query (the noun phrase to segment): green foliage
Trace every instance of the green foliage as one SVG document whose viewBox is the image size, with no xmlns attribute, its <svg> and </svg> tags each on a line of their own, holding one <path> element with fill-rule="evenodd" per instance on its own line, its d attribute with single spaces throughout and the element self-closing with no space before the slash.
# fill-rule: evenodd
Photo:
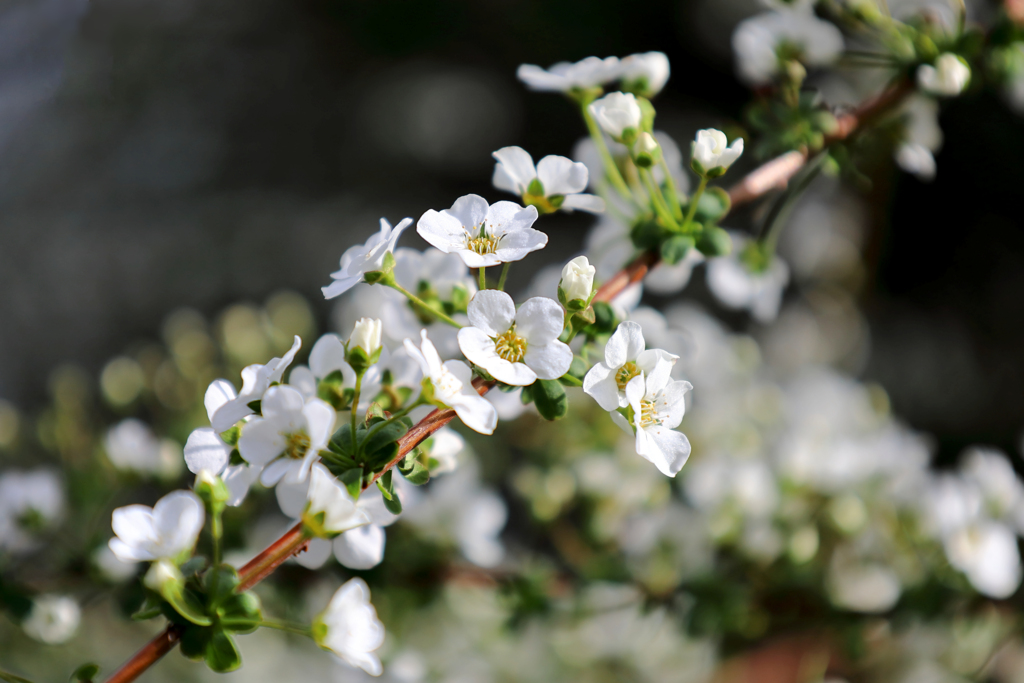
<svg viewBox="0 0 1024 683">
<path fill-rule="evenodd" d="M 533 399 L 541 416 L 546 420 L 553 421 L 564 417 L 568 410 L 568 399 L 563 385 L 557 380 L 544 380 L 538 379 L 531 387 Z"/>
<path fill-rule="evenodd" d="M 793 103 L 784 98 L 759 100 L 747 111 L 747 119 L 751 127 L 759 133 L 758 142 L 752 150 L 759 159 L 766 159 L 789 151 L 804 149 L 816 151 L 823 147 L 826 137 L 837 129 L 836 117 L 825 108 L 817 92 L 802 91 Z"/>
<path fill-rule="evenodd" d="M 83 683 L 91 683 L 100 672 L 100 666 L 94 663 L 87 663 L 80 666 L 73 672 L 69 678 L 69 683 L 74 683 L 77 681 Z"/>
</svg>

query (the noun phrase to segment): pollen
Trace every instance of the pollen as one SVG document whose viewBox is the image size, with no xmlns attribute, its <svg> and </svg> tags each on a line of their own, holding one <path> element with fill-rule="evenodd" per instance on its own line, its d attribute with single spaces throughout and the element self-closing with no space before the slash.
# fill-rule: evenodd
<svg viewBox="0 0 1024 683">
<path fill-rule="evenodd" d="M 498 356 L 507 361 L 514 363 L 521 362 L 525 355 L 527 347 L 527 341 L 515 333 L 514 329 L 511 329 L 506 332 L 495 339 L 495 350 Z"/>
<path fill-rule="evenodd" d="M 654 401 L 644 399 L 641 402 L 641 412 L 640 419 L 641 427 L 645 428 L 662 423 L 658 418 L 657 406 Z"/>
<path fill-rule="evenodd" d="M 624 391 L 629 381 L 641 374 L 641 371 L 633 361 L 628 361 L 616 372 L 615 379 L 617 386 L 620 391 Z"/>
<path fill-rule="evenodd" d="M 299 459 L 303 458 L 311 445 L 311 440 L 305 432 L 299 431 L 285 434 L 285 447 L 283 453 L 284 457 L 295 459 Z"/>
<path fill-rule="evenodd" d="M 475 237 L 467 234 L 466 241 L 466 248 L 480 255 L 493 254 L 497 248 L 501 237 L 483 234 Z"/>
</svg>

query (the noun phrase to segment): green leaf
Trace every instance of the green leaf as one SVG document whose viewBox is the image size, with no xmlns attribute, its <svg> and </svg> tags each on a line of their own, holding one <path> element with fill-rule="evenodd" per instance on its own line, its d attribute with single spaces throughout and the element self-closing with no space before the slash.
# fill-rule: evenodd
<svg viewBox="0 0 1024 683">
<path fill-rule="evenodd" d="M 100 666 L 94 663 L 87 663 L 80 666 L 73 672 L 69 678 L 69 682 L 72 683 L 79 681 L 85 683 L 91 683 L 93 680 L 100 672 Z"/>
<path fill-rule="evenodd" d="M 187 625 L 184 629 L 181 639 L 180 648 L 182 655 L 191 660 L 199 660 L 203 659 L 208 643 L 213 635 L 214 629 L 192 625 Z"/>
<path fill-rule="evenodd" d="M 231 637 L 223 631 L 215 631 L 207 644 L 204 656 L 205 662 L 212 671 L 219 673 L 224 673 L 236 670 L 241 666 L 241 657 Z"/>
<path fill-rule="evenodd" d="M 380 427 L 360 444 L 364 461 L 372 469 L 377 469 L 393 459 L 398 453 L 398 448 L 397 440 L 403 436 L 408 430 L 408 426 L 402 422 L 397 420 Z"/>
<path fill-rule="evenodd" d="M 250 633 L 258 628 L 258 624 L 262 619 L 261 603 L 258 597 L 251 591 L 231 596 L 218 610 L 219 622 L 225 630 L 237 633 Z"/>
<path fill-rule="evenodd" d="M 336 475 L 341 482 L 345 485 L 347 490 L 353 499 L 357 499 L 361 491 L 362 483 L 363 469 L 357 467 L 345 471 Z"/>
<path fill-rule="evenodd" d="M 534 401 L 541 416 L 545 419 L 551 421 L 559 419 L 566 415 L 568 408 L 568 399 L 564 388 L 558 380 L 542 380 L 538 379 L 532 386 Z"/>
<path fill-rule="evenodd" d="M 4 681 L 8 683 L 34 683 L 28 679 L 12 674 L 0 670 L 0 681 Z"/>
<path fill-rule="evenodd" d="M 697 243 L 697 248 L 706 256 L 711 257 L 724 256 L 729 254 L 732 249 L 732 242 L 730 237 L 726 231 L 716 225 L 705 229 Z"/>
<path fill-rule="evenodd" d="M 207 560 L 203 555 L 198 555 L 191 558 L 180 566 L 180 570 L 183 576 L 187 577 L 193 575 L 198 574 L 206 568 L 207 564 Z"/>
<path fill-rule="evenodd" d="M 208 600 L 211 605 L 217 605 L 231 597 L 240 581 L 237 571 L 229 565 L 223 564 L 209 570 L 203 578 L 203 586 L 208 595 Z"/>
<path fill-rule="evenodd" d="M 637 249 L 646 250 L 657 248 L 661 242 L 665 234 L 665 229 L 655 221 L 651 220 L 639 222 L 633 226 L 630 231 L 630 238 Z"/>
<path fill-rule="evenodd" d="M 204 606 L 193 592 L 187 590 L 166 590 L 163 597 L 176 613 L 191 623 L 202 626 L 208 626 L 212 624 L 211 618 L 204 613 Z"/>
<path fill-rule="evenodd" d="M 731 206 L 731 201 L 727 192 L 720 187 L 714 186 L 707 189 L 698 200 L 696 215 L 696 221 L 703 223 L 714 223 L 718 221 L 727 214 Z"/>
<path fill-rule="evenodd" d="M 522 405 L 528 405 L 533 401 L 533 397 L 532 388 L 529 386 L 523 386 L 520 397 Z"/>
<path fill-rule="evenodd" d="M 426 484 L 430 478 L 430 474 L 428 469 L 418 462 L 413 462 L 412 466 L 407 470 L 403 470 L 402 473 L 408 482 L 418 486 Z"/>
<path fill-rule="evenodd" d="M 592 305 L 596 319 L 594 325 L 592 326 L 596 333 L 601 334 L 610 334 L 615 331 L 616 323 L 616 318 L 614 310 L 607 302 L 594 302 Z"/>
<path fill-rule="evenodd" d="M 349 422 L 345 421 L 335 432 L 328 444 L 328 450 L 339 455 L 354 459 L 355 453 L 352 447 L 352 442 L 351 427 Z"/>
<path fill-rule="evenodd" d="M 384 504 L 387 510 L 393 514 L 397 515 L 402 512 L 402 506 L 397 491 L 394 490 L 391 477 L 392 471 L 388 470 L 381 478 L 377 480 L 378 488 L 382 490 Z"/>
<path fill-rule="evenodd" d="M 684 235 L 675 235 L 662 242 L 660 249 L 661 260 L 670 265 L 678 263 L 684 259 L 689 251 L 696 245 L 692 237 Z"/>
<path fill-rule="evenodd" d="M 162 609 L 163 601 L 154 593 L 147 591 L 144 600 L 138 609 L 131 616 L 132 620 L 140 621 L 154 618 L 162 613 Z"/>
</svg>

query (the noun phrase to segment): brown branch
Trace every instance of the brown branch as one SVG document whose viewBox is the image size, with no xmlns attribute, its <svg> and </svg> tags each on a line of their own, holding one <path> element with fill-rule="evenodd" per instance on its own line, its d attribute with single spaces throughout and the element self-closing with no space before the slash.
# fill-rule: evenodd
<svg viewBox="0 0 1024 683">
<path fill-rule="evenodd" d="M 808 152 L 793 151 L 768 162 L 749 174 L 728 192 L 733 206 L 754 200 L 774 189 L 783 188 L 808 160 Z M 248 590 L 268 576 L 289 558 L 305 550 L 309 542 L 300 522 L 239 570 L 241 581 L 238 590 Z M 866 122 L 884 113 L 900 102 L 914 88 L 909 81 L 901 81 L 852 112 L 838 117 L 838 129 L 826 140 L 826 144 L 844 140 Z M 106 683 L 129 683 L 134 680 L 174 647 L 180 638 L 180 632 L 172 624 L 140 650 L 108 679 Z M 410 451 L 454 419 L 455 411 L 438 409 L 431 413 L 408 431 L 399 441 L 399 454 L 364 486 L 364 490 L 401 461 Z M 649 251 L 640 254 L 622 270 L 601 286 L 593 301 L 610 302 L 630 285 L 642 280 L 659 261 L 659 254 Z M 472 384 L 482 396 L 493 387 L 495 383 L 476 378 Z"/>
</svg>

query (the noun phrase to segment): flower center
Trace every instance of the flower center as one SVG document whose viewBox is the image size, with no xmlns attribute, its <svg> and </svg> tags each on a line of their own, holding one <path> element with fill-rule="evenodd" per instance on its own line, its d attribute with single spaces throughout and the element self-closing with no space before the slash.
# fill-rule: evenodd
<svg viewBox="0 0 1024 683">
<path fill-rule="evenodd" d="M 311 444 L 310 438 L 302 431 L 290 433 L 285 434 L 285 447 L 283 453 L 283 457 L 294 459 L 300 459 L 304 457 Z"/>
<path fill-rule="evenodd" d="M 516 334 L 514 328 L 509 330 L 495 339 L 495 348 L 497 355 L 503 359 L 512 363 L 521 362 L 526 353 L 527 345 L 527 341 Z"/>
<path fill-rule="evenodd" d="M 657 408 L 655 402 L 651 400 L 645 399 L 641 401 L 641 408 L 640 425 L 644 428 L 659 424 L 661 422 L 658 418 Z"/>
<path fill-rule="evenodd" d="M 617 386 L 620 391 L 624 391 L 629 381 L 641 374 L 641 371 L 633 361 L 628 361 L 616 372 L 615 379 Z"/>
<path fill-rule="evenodd" d="M 495 252 L 501 237 L 493 235 L 481 234 L 474 237 L 471 232 L 466 235 L 466 248 L 480 255 L 491 254 Z"/>
</svg>

